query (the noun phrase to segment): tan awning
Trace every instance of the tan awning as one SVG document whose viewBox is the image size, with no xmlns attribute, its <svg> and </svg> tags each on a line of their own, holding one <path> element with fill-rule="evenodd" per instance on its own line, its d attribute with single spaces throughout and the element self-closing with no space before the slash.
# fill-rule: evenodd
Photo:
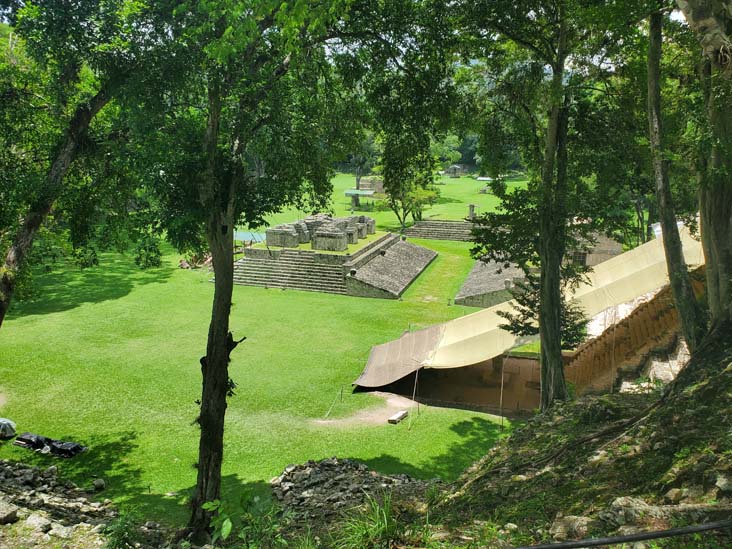
<svg viewBox="0 0 732 549">
<path fill-rule="evenodd" d="M 514 346 L 518 338 L 497 327 L 505 321 L 496 313 L 512 310 L 513 300 L 442 324 L 437 325 L 417 332 L 407 333 L 397 340 L 373 348 L 365 370 L 355 384 L 366 387 L 377 387 L 389 384 L 423 367 L 434 368 L 456 368 L 484 362 L 502 354 Z M 587 316 L 591 317 L 607 309 L 629 301 L 667 284 L 668 280 L 664 250 L 662 240 L 654 240 L 595 266 L 588 277 L 588 282 L 579 286 L 572 296 L 583 308 Z M 700 242 L 690 236 L 686 229 L 682 229 L 681 234 L 686 262 L 691 268 L 703 264 L 704 258 Z"/>
<path fill-rule="evenodd" d="M 394 341 L 373 347 L 366 367 L 354 384 L 363 387 L 380 387 L 402 378 L 419 369 L 426 363 L 430 361 L 441 339 L 445 324 L 439 324 L 422 330 L 406 333 L 400 338 Z"/>
</svg>

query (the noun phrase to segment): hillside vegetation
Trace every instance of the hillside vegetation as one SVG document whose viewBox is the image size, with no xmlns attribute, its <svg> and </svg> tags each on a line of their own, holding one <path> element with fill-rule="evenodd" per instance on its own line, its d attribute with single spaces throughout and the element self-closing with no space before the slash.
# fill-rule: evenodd
<svg viewBox="0 0 732 549">
<path fill-rule="evenodd" d="M 732 510 L 732 330 L 727 326 L 716 331 L 699 350 L 674 383 L 662 391 L 648 394 L 616 394 L 587 397 L 558 406 L 549 413 L 536 416 L 467 470 L 451 491 L 433 508 L 433 516 L 441 516 L 451 546 L 482 544 L 497 546 L 503 541 L 525 543 L 571 538 L 581 538 L 662 529 L 728 518 Z M 719 532 L 656 541 L 654 546 L 693 547 L 729 547 L 732 539 Z"/>
</svg>

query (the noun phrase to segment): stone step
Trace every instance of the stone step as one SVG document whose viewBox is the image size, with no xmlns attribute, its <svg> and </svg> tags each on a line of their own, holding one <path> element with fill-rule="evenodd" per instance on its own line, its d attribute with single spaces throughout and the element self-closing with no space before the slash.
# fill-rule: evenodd
<svg viewBox="0 0 732 549">
<path fill-rule="evenodd" d="M 237 262 L 237 265 L 247 264 L 245 263 L 255 262 L 260 265 L 265 265 L 270 264 L 274 266 L 289 266 L 289 265 L 335 271 L 342 270 L 342 266 L 337 264 L 327 264 L 308 261 L 300 261 L 296 259 L 281 259 L 277 260 L 273 259 L 264 259 L 246 258 L 246 260 Z"/>
<path fill-rule="evenodd" d="M 347 292 L 345 286 L 341 287 L 331 286 L 309 285 L 299 285 L 276 283 L 268 283 L 252 281 L 237 281 L 236 283 L 240 285 L 254 286 L 259 287 L 288 289 L 310 291 L 339 294 L 346 294 Z"/>
<path fill-rule="evenodd" d="M 440 227 L 438 228 L 447 227 L 455 227 L 459 228 L 468 227 L 468 228 L 472 226 L 472 224 L 467 222 L 461 221 L 419 221 L 409 228 L 435 227 Z"/>
<path fill-rule="evenodd" d="M 305 284 L 335 286 L 344 286 L 345 284 L 343 280 L 316 278 L 289 277 L 285 276 L 271 277 L 254 275 L 256 276 L 235 276 L 234 280 L 238 282 L 241 281 L 249 281 L 261 283 L 270 283 Z"/>
<path fill-rule="evenodd" d="M 236 277 L 243 278 L 278 279 L 297 279 L 317 281 L 323 281 L 336 282 L 340 283 L 344 281 L 343 275 L 335 276 L 328 276 L 321 273 L 314 272 L 308 273 L 297 273 L 282 271 L 267 273 L 256 271 L 235 271 L 234 276 Z"/>
<path fill-rule="evenodd" d="M 340 294 L 347 294 L 345 283 L 343 268 L 340 264 L 326 264 L 317 262 L 314 255 L 283 250 L 277 259 L 271 258 L 243 258 L 235 263 L 234 280 L 236 284 L 260 287 L 290 289 Z"/>
<path fill-rule="evenodd" d="M 277 276 L 265 276 L 253 274 L 254 275 L 236 275 L 234 278 L 235 282 L 250 282 L 260 284 L 275 284 L 308 285 L 319 285 L 331 287 L 345 287 L 344 279 L 331 279 L 311 277 L 309 278 L 298 277 L 293 277 L 285 275 Z"/>
<path fill-rule="evenodd" d="M 339 286 L 345 285 L 342 279 L 337 280 L 333 279 L 311 278 L 292 277 L 282 276 L 277 277 L 259 276 L 254 275 L 252 276 L 237 276 L 233 278 L 236 280 L 247 280 L 265 283 L 273 282 L 305 284 Z"/>
<path fill-rule="evenodd" d="M 235 272 L 278 273 L 284 273 L 301 274 L 305 276 L 312 274 L 334 278 L 343 278 L 343 269 L 339 269 L 336 271 L 325 271 L 318 269 L 305 269 L 300 267 L 296 268 L 262 268 L 255 266 L 250 265 L 246 266 L 241 266 L 234 269 Z"/>
<path fill-rule="evenodd" d="M 412 232 L 421 232 L 442 233 L 455 233 L 466 234 L 470 232 L 470 230 L 452 229 L 427 228 L 426 228 L 409 228 L 411 229 L 406 229 L 405 233 Z"/>
<path fill-rule="evenodd" d="M 415 230 L 413 231 L 407 231 L 404 233 L 408 236 L 414 234 L 420 234 L 449 235 L 453 236 L 457 235 L 462 236 L 469 236 L 471 233 L 468 231 L 464 232 L 452 231 L 447 231 L 425 230 Z"/>
<path fill-rule="evenodd" d="M 332 272 L 341 272 L 343 268 L 342 265 L 320 264 L 306 263 L 294 261 L 272 260 L 267 260 L 247 259 L 245 262 L 236 262 L 235 267 L 239 267 L 247 265 L 255 266 L 258 268 L 264 266 L 269 266 L 273 268 L 288 268 L 313 269 Z"/>
<path fill-rule="evenodd" d="M 309 277 L 313 276 L 323 278 L 338 279 L 342 279 L 344 275 L 342 271 L 336 272 L 323 272 L 316 270 L 290 269 L 275 269 L 277 270 L 260 269 L 249 267 L 235 269 L 235 274 L 258 274 L 267 275 L 286 274 L 290 276 L 298 276 Z"/>
<path fill-rule="evenodd" d="M 306 280 L 300 279 L 256 277 L 236 277 L 233 279 L 237 282 L 249 282 L 259 284 L 292 284 L 306 286 L 325 286 L 331 288 L 336 288 L 345 287 L 345 285 L 342 281 L 336 280 Z"/>
<path fill-rule="evenodd" d="M 472 225 L 464 224 L 449 225 L 449 224 L 432 224 L 428 225 L 413 225 L 406 230 L 413 229 L 444 230 L 470 230 L 472 227 Z"/>
<path fill-rule="evenodd" d="M 410 238 L 419 238 L 429 240 L 441 240 L 464 241 L 471 241 L 471 235 L 461 234 L 432 233 L 413 232 L 413 233 L 406 232 L 405 235 Z"/>
<path fill-rule="evenodd" d="M 470 229 L 459 229 L 437 228 L 420 227 L 418 228 L 408 228 L 405 232 L 436 232 L 457 233 L 466 233 L 470 232 Z"/>
</svg>

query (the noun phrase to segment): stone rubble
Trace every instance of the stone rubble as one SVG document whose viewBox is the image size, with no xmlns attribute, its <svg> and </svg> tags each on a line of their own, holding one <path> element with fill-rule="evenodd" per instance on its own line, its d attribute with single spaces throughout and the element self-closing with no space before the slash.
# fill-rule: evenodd
<svg viewBox="0 0 732 549">
<path fill-rule="evenodd" d="M 111 506 L 111 501 L 97 502 L 89 501 L 88 496 L 96 490 L 90 485 L 89 490 L 81 489 L 73 483 L 59 479 L 57 466 L 51 466 L 46 469 L 0 459 L 0 524 L 7 525 L 0 529 L 0 547 L 4 547 L 7 535 L 13 544 L 19 541 L 16 536 L 20 533 L 28 546 L 51 543 L 53 539 L 61 541 L 72 540 L 72 547 L 78 533 L 93 546 L 100 546 L 104 543 L 99 535 L 105 525 L 117 516 L 117 512 Z M 7 534 L 5 529 L 10 527 L 19 528 L 14 534 Z M 96 541 L 88 541 L 96 535 Z"/>
<path fill-rule="evenodd" d="M 370 470 L 365 464 L 352 460 L 333 457 L 318 462 L 312 461 L 299 465 L 291 465 L 285 468 L 284 472 L 270 481 L 274 496 L 294 521 L 306 521 L 314 519 L 332 519 L 363 504 L 367 496 L 378 497 L 385 492 L 397 493 L 405 498 L 412 494 L 424 493 L 428 487 L 438 481 L 424 481 L 415 479 L 405 474 L 385 475 Z"/>
</svg>

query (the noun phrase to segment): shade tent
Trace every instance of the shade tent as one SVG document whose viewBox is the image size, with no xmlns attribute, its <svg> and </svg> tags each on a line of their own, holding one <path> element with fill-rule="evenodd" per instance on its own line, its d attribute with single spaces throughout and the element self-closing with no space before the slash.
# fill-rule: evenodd
<svg viewBox="0 0 732 549">
<path fill-rule="evenodd" d="M 364 371 L 354 384 L 366 388 L 383 387 L 423 368 L 448 369 L 479 364 L 499 356 L 515 346 L 518 338 L 498 326 L 506 322 L 498 313 L 512 310 L 514 301 L 509 301 L 448 322 L 405 334 L 397 340 L 373 347 Z M 592 317 L 611 307 L 615 307 L 668 284 L 666 262 L 662 240 L 656 239 L 606 261 L 594 267 L 587 280 L 568 296 L 583 308 L 587 316 Z M 680 231 L 686 262 L 691 268 L 705 263 L 701 244 L 684 227 Z"/>
</svg>

